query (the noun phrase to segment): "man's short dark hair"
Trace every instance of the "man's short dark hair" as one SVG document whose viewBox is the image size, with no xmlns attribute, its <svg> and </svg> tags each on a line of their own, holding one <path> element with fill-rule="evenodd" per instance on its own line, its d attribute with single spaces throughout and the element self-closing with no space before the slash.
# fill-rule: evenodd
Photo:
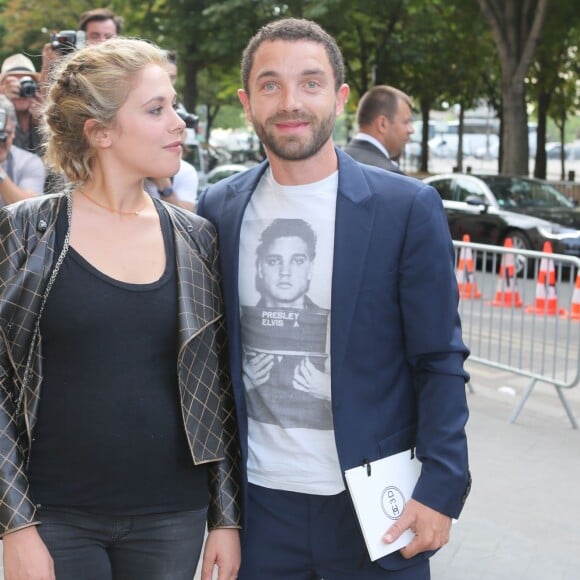
<svg viewBox="0 0 580 580">
<path fill-rule="evenodd" d="M 88 10 L 81 15 L 78 25 L 79 30 L 86 31 L 88 23 L 95 21 L 100 22 L 108 20 L 112 20 L 115 24 L 117 36 L 121 34 L 123 23 L 123 19 L 108 9 L 104 8 L 98 8 L 96 9 Z"/>
<path fill-rule="evenodd" d="M 294 219 L 283 218 L 275 220 L 263 230 L 260 239 L 260 243 L 256 250 L 257 258 L 257 262 L 265 258 L 272 243 L 279 238 L 290 237 L 297 237 L 302 239 L 307 246 L 308 256 L 311 261 L 316 257 L 316 246 L 317 238 L 316 234 L 308 222 L 301 219 Z"/>
<path fill-rule="evenodd" d="M 413 105 L 410 97 L 402 91 L 393 87 L 386 85 L 377 85 L 372 88 L 363 95 L 359 102 L 357 110 L 357 122 L 360 128 L 370 125 L 378 115 L 384 115 L 392 122 L 398 110 L 400 101 L 406 103 L 412 109 Z"/>
<path fill-rule="evenodd" d="M 245 91 L 249 94 L 249 78 L 255 53 L 264 42 L 281 41 L 295 42 L 304 40 L 323 45 L 327 53 L 335 78 L 335 87 L 337 91 L 344 82 L 344 61 L 340 50 L 335 40 L 315 22 L 305 19 L 288 18 L 269 23 L 262 27 L 250 40 L 243 53 L 241 67 L 242 84 Z"/>
</svg>

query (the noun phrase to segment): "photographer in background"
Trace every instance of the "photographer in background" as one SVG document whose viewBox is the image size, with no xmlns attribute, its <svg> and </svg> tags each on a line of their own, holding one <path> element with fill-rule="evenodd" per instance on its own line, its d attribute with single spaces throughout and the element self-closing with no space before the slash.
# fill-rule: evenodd
<svg viewBox="0 0 580 580">
<path fill-rule="evenodd" d="M 77 31 L 68 30 L 55 34 L 52 40 L 44 45 L 42 55 L 41 82 L 44 88 L 50 79 L 50 72 L 59 58 L 63 55 L 82 47 L 80 41 L 82 35 L 82 45 L 89 45 L 98 44 L 122 34 L 123 19 L 108 9 L 104 8 L 98 8 L 84 12 L 79 19 Z M 63 43 L 57 39 L 61 36 L 74 36 L 73 41 L 69 38 Z"/>
<path fill-rule="evenodd" d="M 43 100 L 39 89 L 39 76 L 32 61 L 23 54 L 15 54 L 6 58 L 2 64 L 0 75 L 0 84 L 1 92 L 13 103 L 17 119 L 15 130 L 14 145 L 41 156 L 41 139 L 38 126 L 40 109 Z"/>
<path fill-rule="evenodd" d="M 120 35 L 122 30 L 123 19 L 106 8 L 96 8 L 88 11 L 82 14 L 79 21 L 78 28 L 85 33 L 87 45 L 97 44 Z"/>
<path fill-rule="evenodd" d="M 17 123 L 16 113 L 12 102 L 4 95 L 0 95 L 0 207 L 43 193 L 45 177 L 45 168 L 41 159 L 36 155 L 13 145 Z"/>
</svg>

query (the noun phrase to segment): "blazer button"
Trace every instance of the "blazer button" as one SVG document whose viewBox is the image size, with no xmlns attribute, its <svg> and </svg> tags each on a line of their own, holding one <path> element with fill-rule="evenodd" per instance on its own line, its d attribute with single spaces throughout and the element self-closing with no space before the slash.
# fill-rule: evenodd
<svg viewBox="0 0 580 580">
<path fill-rule="evenodd" d="M 40 220 L 37 225 L 37 230 L 40 232 L 44 232 L 47 230 L 48 226 L 47 222 L 44 220 Z"/>
</svg>

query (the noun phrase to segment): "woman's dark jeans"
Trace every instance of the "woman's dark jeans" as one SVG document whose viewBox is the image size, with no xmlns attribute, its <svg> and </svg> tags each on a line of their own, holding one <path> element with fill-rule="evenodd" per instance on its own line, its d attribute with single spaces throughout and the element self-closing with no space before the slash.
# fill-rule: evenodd
<svg viewBox="0 0 580 580">
<path fill-rule="evenodd" d="M 38 530 L 54 561 L 57 580 L 163 580 L 193 580 L 204 539 L 207 509 L 171 513 L 131 516 L 106 516 L 71 510 L 48 508 L 40 508 L 38 515 L 41 522 Z"/>
</svg>

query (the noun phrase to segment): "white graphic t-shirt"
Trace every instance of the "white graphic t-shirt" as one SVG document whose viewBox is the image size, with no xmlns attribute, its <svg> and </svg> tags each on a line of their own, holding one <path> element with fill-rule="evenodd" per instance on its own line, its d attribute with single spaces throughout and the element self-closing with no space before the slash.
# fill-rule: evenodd
<svg viewBox="0 0 580 580">
<path fill-rule="evenodd" d="M 321 495 L 331 495 L 341 492 L 344 487 L 335 444 L 332 415 L 330 377 L 330 310 L 336 200 L 338 172 L 319 182 L 300 186 L 283 186 L 277 183 L 268 169 L 253 195 L 244 215 L 241 232 L 239 262 L 239 286 L 243 350 L 243 368 L 249 424 L 248 442 L 249 446 L 248 471 L 249 482 L 269 488 Z"/>
</svg>

